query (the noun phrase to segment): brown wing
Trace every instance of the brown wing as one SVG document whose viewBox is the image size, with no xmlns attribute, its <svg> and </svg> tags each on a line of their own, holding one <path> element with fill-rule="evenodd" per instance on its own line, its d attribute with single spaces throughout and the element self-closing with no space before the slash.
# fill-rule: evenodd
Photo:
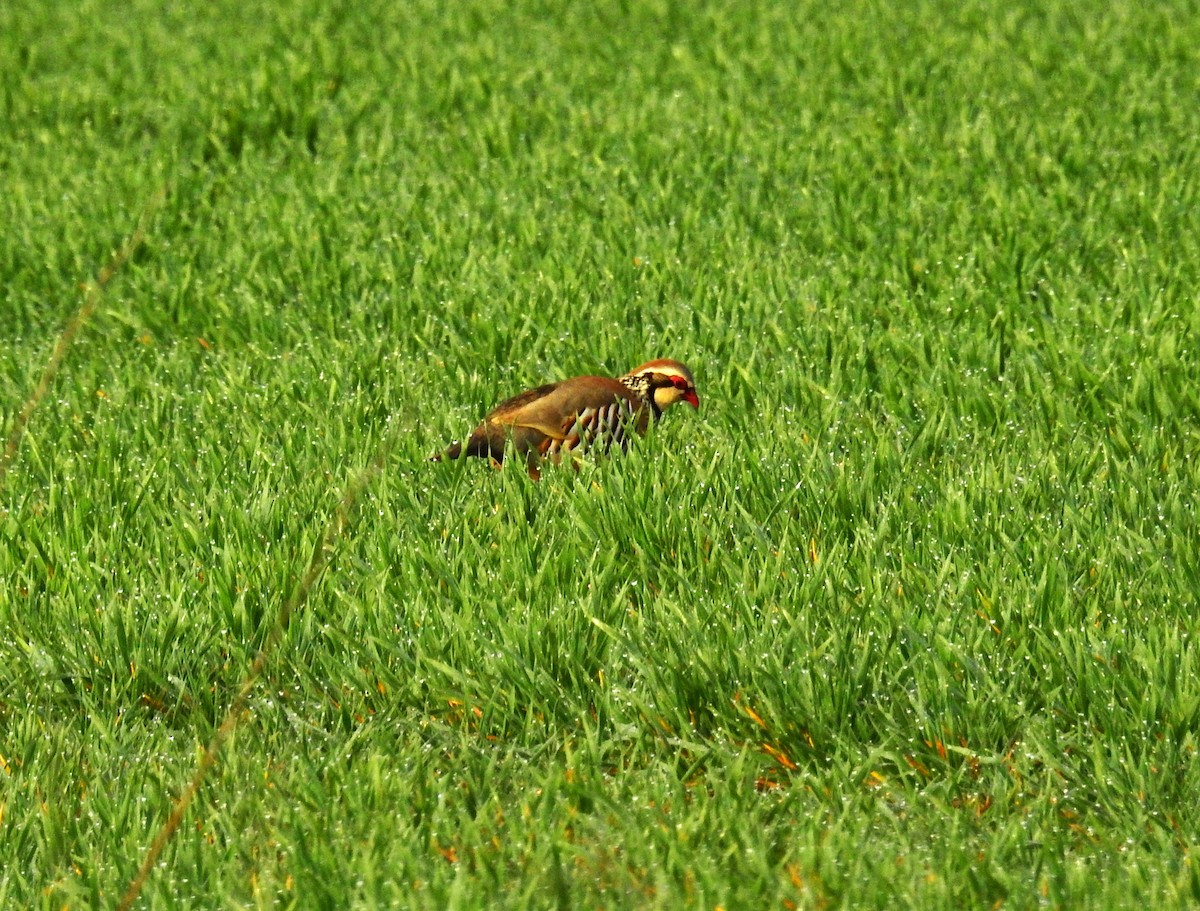
<svg viewBox="0 0 1200 911">
<path fill-rule="evenodd" d="M 546 393 L 530 400 L 518 408 L 491 419 L 501 421 L 514 427 L 534 430 L 552 439 L 562 439 L 579 416 L 588 409 L 599 409 L 619 401 L 627 402 L 634 411 L 641 405 L 640 399 L 618 381 L 607 377 L 584 376 L 564 381 L 548 388 Z"/>
<path fill-rule="evenodd" d="M 559 384 L 547 384 L 518 394 L 494 407 L 473 431 L 465 444 L 454 443 L 446 452 L 448 458 L 455 459 L 463 455 L 477 457 L 489 457 L 499 462 L 503 460 L 505 445 L 510 433 L 513 417 L 532 402 L 553 392 Z M 518 451 L 525 451 L 531 447 L 527 445 L 518 447 Z"/>
<path fill-rule="evenodd" d="M 506 416 L 517 413 L 523 408 L 538 399 L 552 394 L 563 383 L 553 383 L 540 386 L 521 393 L 497 405 L 485 416 L 484 421 L 507 423 Z"/>
<path fill-rule="evenodd" d="M 529 390 L 507 400 L 494 408 L 477 427 L 461 450 L 465 455 L 491 458 L 502 462 L 506 440 L 511 439 L 516 452 L 523 454 L 533 451 L 545 453 L 554 443 L 561 443 L 574 433 L 583 416 L 585 423 L 591 414 L 619 402 L 627 403 L 631 411 L 639 411 L 642 401 L 619 381 L 607 377 L 583 376 Z M 644 432 L 645 420 L 638 420 L 638 432 Z"/>
</svg>

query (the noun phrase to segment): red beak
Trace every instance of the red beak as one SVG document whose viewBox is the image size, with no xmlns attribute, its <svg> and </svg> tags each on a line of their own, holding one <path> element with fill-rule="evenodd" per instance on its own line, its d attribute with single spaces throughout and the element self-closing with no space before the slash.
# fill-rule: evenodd
<svg viewBox="0 0 1200 911">
<path fill-rule="evenodd" d="M 684 395 L 684 400 L 698 410 L 699 406 L 699 400 L 696 391 L 693 389 L 689 389 Z"/>
</svg>

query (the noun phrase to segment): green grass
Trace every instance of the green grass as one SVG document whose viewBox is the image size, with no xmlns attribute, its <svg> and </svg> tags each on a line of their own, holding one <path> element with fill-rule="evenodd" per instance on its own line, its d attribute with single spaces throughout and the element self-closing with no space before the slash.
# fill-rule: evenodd
<svg viewBox="0 0 1200 911">
<path fill-rule="evenodd" d="M 1189 3 L 636 3 L 292 4 L 16 3 L 0 7 L 0 232 L 0 427 L 7 435 L 82 292 L 163 185 L 169 190 L 143 245 L 112 282 L 30 425 L 0 498 L 0 906 L 115 906 L 188 778 L 350 484 L 383 444 L 393 446 L 141 897 L 137 907 L 476 908 L 1190 907 L 1200 900 L 1200 521 L 1200 58 L 1200 21 Z M 652 356 L 680 357 L 696 372 L 703 410 L 673 413 L 626 457 L 528 477 L 424 459 L 504 395 L 577 372 L 619 373 Z"/>
</svg>

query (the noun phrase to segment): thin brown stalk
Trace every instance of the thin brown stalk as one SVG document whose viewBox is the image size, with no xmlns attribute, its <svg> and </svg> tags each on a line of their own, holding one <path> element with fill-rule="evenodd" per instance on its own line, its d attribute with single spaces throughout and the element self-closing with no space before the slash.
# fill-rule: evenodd
<svg viewBox="0 0 1200 911">
<path fill-rule="evenodd" d="M 128 911 L 136 900 L 164 849 L 182 822 L 190 805 L 201 787 L 209 771 L 215 764 L 221 750 L 243 715 L 255 685 L 263 673 L 274 650 L 284 635 L 292 616 L 302 608 L 329 561 L 336 541 L 351 520 L 353 509 L 362 492 L 382 467 L 391 449 L 393 437 L 389 437 L 380 447 L 373 461 L 346 485 L 334 514 L 327 524 L 310 561 L 306 572 L 280 611 L 272 628 L 248 670 L 236 695 L 199 761 L 191 780 L 175 802 L 169 815 L 153 839 L 141 866 L 130 883 L 118 907 L 118 911 Z"/>
<path fill-rule="evenodd" d="M 144 209 L 133 232 L 115 252 L 93 280 L 85 284 L 83 301 L 62 331 L 34 389 L 20 410 L 10 430 L 4 450 L 0 457 L 0 484 L 1 486 L 18 452 L 26 430 L 34 412 L 49 391 L 76 336 L 92 315 L 110 281 L 144 242 L 149 221 L 166 199 L 166 187 L 158 190 Z"/>
</svg>

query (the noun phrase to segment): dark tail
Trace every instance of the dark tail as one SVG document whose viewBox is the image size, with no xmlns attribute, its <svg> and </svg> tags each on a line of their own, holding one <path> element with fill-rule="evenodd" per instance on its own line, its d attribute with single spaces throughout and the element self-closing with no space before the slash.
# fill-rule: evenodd
<svg viewBox="0 0 1200 911">
<path fill-rule="evenodd" d="M 477 429 L 466 442 L 455 441 L 444 451 L 433 455 L 430 461 L 455 460 L 465 457 L 489 458 L 497 463 L 504 460 L 505 438 L 503 431 L 490 428 L 485 429 Z"/>
<path fill-rule="evenodd" d="M 430 457 L 429 461 L 439 462 L 445 459 L 452 460 L 456 460 L 461 457 L 463 450 L 463 445 L 459 441 L 455 441 L 443 452 L 437 452 Z"/>
</svg>

